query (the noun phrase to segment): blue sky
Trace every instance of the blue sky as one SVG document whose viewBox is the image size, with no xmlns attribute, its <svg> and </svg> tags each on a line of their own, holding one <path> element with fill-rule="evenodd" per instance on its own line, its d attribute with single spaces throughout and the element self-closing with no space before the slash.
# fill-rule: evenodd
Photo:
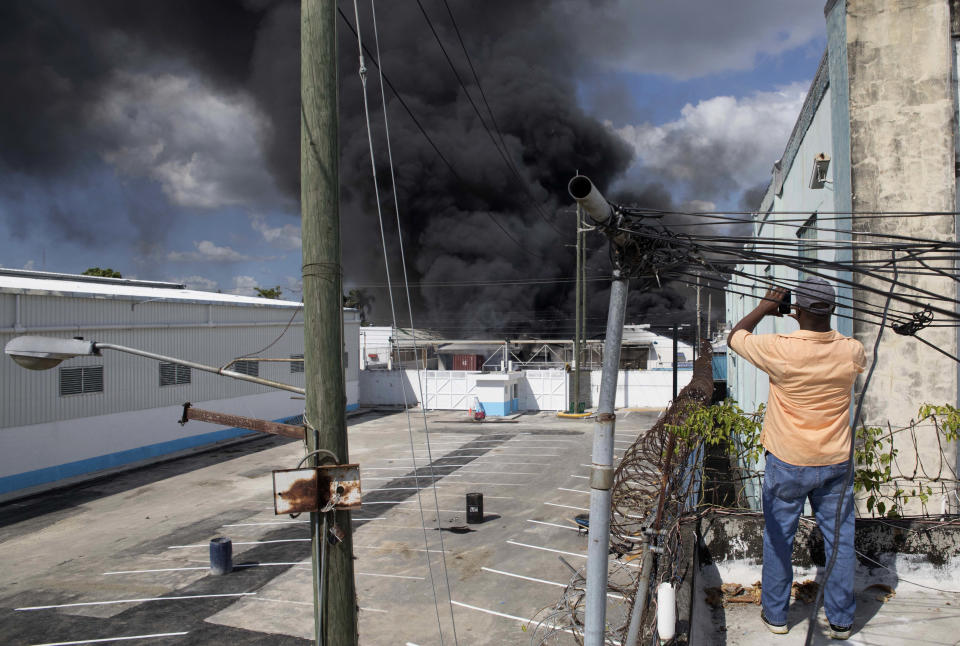
<svg viewBox="0 0 960 646">
<path fill-rule="evenodd" d="M 131 28 L 93 21 L 70 28 L 69 35 L 94 52 L 107 72 L 94 84 L 82 85 L 75 59 L 45 64 L 45 93 L 78 93 L 86 86 L 96 90 L 76 111 L 56 112 L 52 97 L 45 95 L 35 119 L 42 129 L 54 123 L 61 139 L 82 138 L 58 159 L 59 168 L 41 168 L 0 152 L 0 266 L 77 273 L 90 266 L 111 267 L 130 277 L 180 281 L 196 288 L 251 293 L 253 286 L 281 286 L 289 297 L 298 297 L 300 258 L 298 204 L 268 169 L 275 161 L 267 142 L 280 130 L 269 97 L 255 91 L 265 58 L 257 53 L 272 16 L 248 27 L 254 44 L 249 61 L 237 66 L 248 80 L 230 85 L 220 80 L 238 72 L 218 68 L 209 56 L 177 53 L 178 45 L 146 40 Z M 656 181 L 670 192 L 675 204 L 722 209 L 737 208 L 745 191 L 764 183 L 787 138 L 826 43 L 822 6 L 793 0 L 721 3 L 705 2 L 639 3 L 628 0 L 604 0 L 586 17 L 574 0 L 544 1 L 550 10 L 524 29 L 523 37 L 535 38 L 537 29 L 566 35 L 573 64 L 570 72 L 579 106 L 632 148 L 635 160 L 613 186 L 626 190 Z M 21 42 L 0 43 L 0 76 L 14 74 L 18 52 L 71 20 L 49 12 L 13 17 L 22 21 Z M 462 24 L 482 70 L 493 64 L 482 55 L 498 50 L 495 34 L 470 34 L 470 22 Z M 31 128 L 31 114 L 9 104 L 5 109 L 20 130 Z M 345 256 L 362 253 L 355 236 L 344 236 Z M 23 159 L 45 140 L 24 138 Z M 735 173 L 718 171 L 734 159 L 746 159 Z M 579 19 L 579 30 L 569 31 L 571 16 Z M 346 283 L 362 279 L 348 271 Z"/>
</svg>

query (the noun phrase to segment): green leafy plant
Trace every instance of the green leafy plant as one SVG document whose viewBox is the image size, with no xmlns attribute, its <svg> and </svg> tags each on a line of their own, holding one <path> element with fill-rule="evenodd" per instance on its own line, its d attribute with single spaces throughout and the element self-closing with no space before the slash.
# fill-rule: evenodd
<svg viewBox="0 0 960 646">
<path fill-rule="evenodd" d="M 855 491 L 864 492 L 868 513 L 895 519 L 903 515 L 905 505 L 915 497 L 925 506 L 934 491 L 929 484 L 931 479 L 915 475 L 893 474 L 893 470 L 899 450 L 894 445 L 894 435 L 900 431 L 913 430 L 921 424 L 927 422 L 933 424 L 938 443 L 956 441 L 960 435 L 960 410 L 948 404 L 936 405 L 924 403 L 919 408 L 916 420 L 912 420 L 906 427 L 899 429 L 863 426 L 857 429 L 857 445 L 855 451 L 855 462 L 857 466 L 854 481 Z M 910 483 L 909 492 L 900 485 Z"/>
<path fill-rule="evenodd" d="M 763 450 L 760 441 L 760 434 L 764 412 L 763 404 L 755 413 L 745 413 L 732 399 L 727 399 L 722 402 L 708 407 L 690 405 L 679 417 L 682 421 L 678 424 L 667 424 L 667 429 L 688 444 L 691 448 L 700 441 L 709 446 L 723 446 L 729 454 L 748 464 L 757 462 Z"/>
</svg>

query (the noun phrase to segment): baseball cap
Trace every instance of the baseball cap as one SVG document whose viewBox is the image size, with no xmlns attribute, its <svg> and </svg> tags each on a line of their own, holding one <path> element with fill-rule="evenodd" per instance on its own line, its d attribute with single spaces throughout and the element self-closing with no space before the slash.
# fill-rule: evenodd
<svg viewBox="0 0 960 646">
<path fill-rule="evenodd" d="M 835 304 L 836 296 L 834 288 L 825 280 L 819 277 L 810 277 L 801 282 L 797 288 L 796 302 L 798 307 L 805 310 L 818 315 L 829 315 L 832 311 Z"/>
</svg>

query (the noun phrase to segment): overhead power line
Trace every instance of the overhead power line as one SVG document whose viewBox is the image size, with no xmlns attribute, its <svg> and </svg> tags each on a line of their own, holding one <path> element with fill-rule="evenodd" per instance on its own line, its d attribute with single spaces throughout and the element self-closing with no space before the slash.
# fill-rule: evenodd
<svg viewBox="0 0 960 646">
<path fill-rule="evenodd" d="M 469 192 L 474 192 L 471 185 L 460 175 L 442 152 L 412 111 L 407 103 L 388 77 L 380 70 L 382 78 L 408 115 L 434 151 L 456 180 Z M 493 214 L 486 210 L 482 211 L 505 236 L 526 254 L 542 259 L 546 257 L 529 249 L 506 230 Z M 343 11 L 338 6 L 338 12 L 341 18 L 356 38 L 358 32 Z M 362 47 L 368 59 L 374 66 L 380 69 L 379 62 L 364 43 Z"/>
</svg>

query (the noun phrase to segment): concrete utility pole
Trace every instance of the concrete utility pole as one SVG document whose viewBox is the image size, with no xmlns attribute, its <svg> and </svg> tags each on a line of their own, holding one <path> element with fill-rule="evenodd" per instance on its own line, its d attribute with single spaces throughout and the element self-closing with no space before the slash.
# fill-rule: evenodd
<svg viewBox="0 0 960 646">
<path fill-rule="evenodd" d="M 576 207 L 576 257 L 575 308 L 575 331 L 573 364 L 574 362 L 574 394 L 569 412 L 575 414 L 579 412 L 580 390 L 580 373 L 581 367 L 580 363 L 581 355 L 581 297 L 583 289 L 581 271 L 582 248 L 581 223 L 581 209 L 578 203 Z"/>
<path fill-rule="evenodd" d="M 340 245 L 338 107 L 336 49 L 336 25 L 337 6 L 335 0 L 301 0 L 301 194 L 303 267 L 305 403 L 308 451 L 324 449 L 333 453 L 341 465 L 349 462 L 345 418 L 346 401 L 343 366 L 342 278 Z M 340 540 L 330 544 L 324 534 L 324 514 L 312 513 L 310 518 L 313 560 L 315 639 L 317 645 L 354 645 L 358 643 L 356 594 L 354 581 L 351 515 L 349 511 L 330 512 Z M 313 463 L 316 467 L 321 462 L 315 457 Z"/>
</svg>

